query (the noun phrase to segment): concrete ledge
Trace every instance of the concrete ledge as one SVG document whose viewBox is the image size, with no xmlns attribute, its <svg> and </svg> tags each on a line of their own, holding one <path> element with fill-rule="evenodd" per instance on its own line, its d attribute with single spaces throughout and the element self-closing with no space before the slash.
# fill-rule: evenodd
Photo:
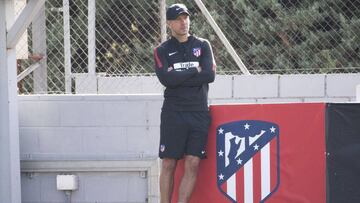
<svg viewBox="0 0 360 203">
<path fill-rule="evenodd" d="M 257 99 L 257 103 L 261 104 L 276 103 L 299 103 L 303 102 L 301 98 L 268 98 L 264 99 Z"/>
<path fill-rule="evenodd" d="M 350 102 L 351 100 L 351 98 L 347 97 L 331 97 L 329 98 L 304 98 L 304 102 Z"/>
<path fill-rule="evenodd" d="M 234 76 L 234 97 L 237 98 L 256 98 L 277 97 L 278 95 L 278 84 L 279 76 L 277 75 L 243 75 L 239 76 Z"/>
<path fill-rule="evenodd" d="M 283 75 L 279 77 L 281 78 L 279 83 L 280 87 L 280 97 L 324 97 L 325 95 L 325 75 Z"/>
<path fill-rule="evenodd" d="M 111 102 L 116 101 L 143 101 L 143 100 L 147 101 L 151 101 L 155 100 L 162 101 L 163 99 L 163 95 L 161 94 L 117 94 L 99 95 L 93 94 L 95 95 L 83 95 L 79 94 L 81 95 L 22 95 L 18 96 L 19 102 L 34 101 L 100 101 L 104 102 L 107 101 Z"/>
<path fill-rule="evenodd" d="M 131 77 L 100 77 L 97 79 L 98 83 L 98 93 L 101 94 L 113 94 L 140 93 L 162 93 L 163 89 L 163 87 L 159 81 L 158 80 L 156 76 L 135 76 Z"/>
<path fill-rule="evenodd" d="M 210 105 L 219 104 L 240 104 L 238 103 L 243 104 L 254 104 L 256 103 L 256 99 L 241 99 L 232 98 L 228 99 L 211 99 L 209 102 Z"/>
<path fill-rule="evenodd" d="M 327 96 L 332 97 L 339 97 L 350 96 L 355 97 L 356 95 L 356 86 L 360 84 L 360 74 L 328 74 L 330 75 L 326 75 L 326 90 Z"/>
<path fill-rule="evenodd" d="M 98 172 L 121 171 L 143 171 L 152 170 L 157 171 L 159 170 L 158 166 L 160 162 L 156 157 L 155 159 L 141 160 L 99 160 L 95 161 L 81 160 L 60 160 L 56 161 L 22 160 L 21 163 L 21 172 L 91 172 Z"/>
<path fill-rule="evenodd" d="M 209 85 L 209 98 L 213 99 L 214 98 L 231 98 L 232 96 L 233 76 L 219 75 L 217 75 L 215 81 Z"/>
</svg>

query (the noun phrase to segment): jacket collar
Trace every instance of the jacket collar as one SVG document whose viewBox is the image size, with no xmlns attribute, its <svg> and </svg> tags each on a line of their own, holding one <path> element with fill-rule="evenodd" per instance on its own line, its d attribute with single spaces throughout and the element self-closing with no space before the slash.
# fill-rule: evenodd
<svg viewBox="0 0 360 203">
<path fill-rule="evenodd" d="M 171 37 L 170 40 L 171 42 L 177 44 L 177 45 L 185 43 L 187 43 L 191 42 L 194 38 L 194 36 L 193 35 L 189 35 L 188 40 L 186 42 L 180 43 L 175 37 Z"/>
</svg>

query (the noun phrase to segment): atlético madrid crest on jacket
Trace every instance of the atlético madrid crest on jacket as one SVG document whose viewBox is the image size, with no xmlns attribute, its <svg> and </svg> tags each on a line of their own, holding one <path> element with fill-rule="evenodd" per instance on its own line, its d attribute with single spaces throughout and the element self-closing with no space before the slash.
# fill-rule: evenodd
<svg viewBox="0 0 360 203">
<path fill-rule="evenodd" d="M 216 137 L 217 184 L 218 188 L 231 202 L 238 203 L 255 203 L 264 202 L 274 193 L 275 193 L 280 181 L 279 156 L 279 126 L 274 123 L 256 120 L 242 120 L 223 124 L 217 127 Z"/>
<path fill-rule="evenodd" d="M 197 57 L 201 56 L 201 48 L 193 48 L 193 55 Z"/>
</svg>

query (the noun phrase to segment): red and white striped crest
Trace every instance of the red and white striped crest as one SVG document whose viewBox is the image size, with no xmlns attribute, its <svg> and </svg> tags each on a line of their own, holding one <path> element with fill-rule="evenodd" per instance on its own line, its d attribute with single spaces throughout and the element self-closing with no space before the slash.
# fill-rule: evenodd
<svg viewBox="0 0 360 203">
<path fill-rule="evenodd" d="M 224 124 L 217 127 L 217 141 L 216 145 L 217 151 L 217 182 L 219 190 L 234 203 L 256 203 L 263 202 L 275 192 L 278 186 L 280 178 L 279 175 L 279 149 L 278 145 L 279 139 L 279 128 L 276 124 L 268 122 L 253 120 L 244 120 Z"/>
</svg>

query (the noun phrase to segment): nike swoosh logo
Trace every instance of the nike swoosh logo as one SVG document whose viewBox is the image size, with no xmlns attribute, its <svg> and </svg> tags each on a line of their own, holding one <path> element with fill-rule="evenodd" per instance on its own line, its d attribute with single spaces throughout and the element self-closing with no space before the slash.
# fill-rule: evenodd
<svg viewBox="0 0 360 203">
<path fill-rule="evenodd" d="M 175 52 L 169 53 L 169 56 L 171 56 L 177 53 L 177 51 Z"/>
</svg>

